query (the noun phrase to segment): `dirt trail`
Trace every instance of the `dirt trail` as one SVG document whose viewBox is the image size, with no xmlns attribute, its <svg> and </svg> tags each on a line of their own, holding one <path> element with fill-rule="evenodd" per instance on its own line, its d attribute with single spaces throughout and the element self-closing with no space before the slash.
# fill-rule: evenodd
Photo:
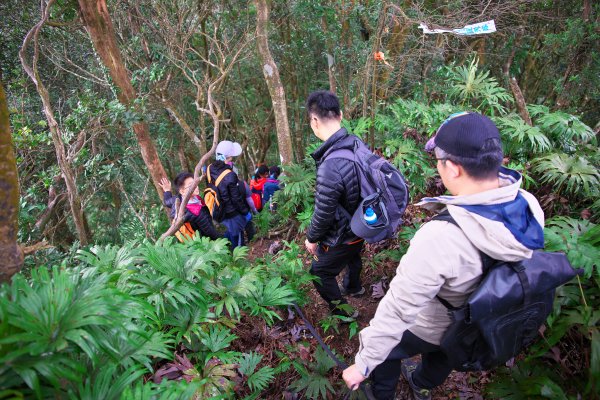
<svg viewBox="0 0 600 400">
<path fill-rule="evenodd" d="M 379 249 L 367 246 L 363 252 L 363 265 L 362 280 L 367 292 L 364 296 L 357 298 L 348 297 L 348 302 L 361 313 L 357 321 L 360 329 L 366 327 L 375 313 L 379 300 L 372 297 L 372 285 L 380 282 L 382 278 L 387 278 L 388 282 L 393 278 L 398 263 L 388 260 L 375 265 L 373 257 Z M 304 306 L 304 311 L 308 320 L 316 327 L 326 343 L 348 362 L 352 363 L 355 354 L 359 346 L 358 334 L 349 340 L 349 327 L 345 325 L 340 325 L 338 334 L 331 329 L 325 334 L 321 328 L 319 322 L 328 316 L 326 304 L 320 297 L 315 289 L 311 287 L 308 294 L 313 301 Z M 483 388 L 490 379 L 490 373 L 473 373 L 453 372 L 443 385 L 434 390 L 432 394 L 434 399 L 444 400 L 448 399 L 475 400 L 484 399 Z M 253 259 L 266 255 L 273 240 L 263 239 L 258 239 L 250 244 L 249 259 Z M 409 399 L 409 387 L 402 377 L 397 388 L 397 399 Z M 333 385 L 337 388 L 341 379 L 341 371 L 335 369 L 331 379 Z M 316 340 L 310 339 L 310 353 L 312 354 L 318 345 Z M 308 270 L 310 266 L 310 259 L 306 257 L 305 265 Z M 252 330 L 256 336 L 256 326 Z M 285 386 L 280 386 L 280 390 L 284 390 Z M 282 395 L 272 397 L 280 399 Z M 290 379 L 282 379 L 286 382 Z M 267 345 L 264 350 L 271 346 Z"/>
</svg>

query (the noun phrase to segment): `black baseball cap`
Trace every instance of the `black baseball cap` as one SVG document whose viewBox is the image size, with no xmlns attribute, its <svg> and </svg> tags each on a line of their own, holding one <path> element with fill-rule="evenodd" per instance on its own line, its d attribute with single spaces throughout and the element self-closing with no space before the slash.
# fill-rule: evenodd
<svg viewBox="0 0 600 400">
<path fill-rule="evenodd" d="M 500 134 L 494 123 L 487 117 L 481 114 L 474 112 L 461 112 L 453 114 L 442 123 L 438 129 L 435 136 L 428 141 L 425 147 L 425 151 L 432 151 L 436 146 L 452 155 L 468 158 L 476 158 L 481 151 L 488 139 L 496 139 L 500 140 Z"/>
</svg>

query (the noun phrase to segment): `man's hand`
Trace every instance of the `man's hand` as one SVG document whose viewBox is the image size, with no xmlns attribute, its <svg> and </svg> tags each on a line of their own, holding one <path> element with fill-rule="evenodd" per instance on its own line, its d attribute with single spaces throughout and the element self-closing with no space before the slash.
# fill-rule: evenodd
<svg viewBox="0 0 600 400">
<path fill-rule="evenodd" d="M 361 374 L 358 370 L 355 364 L 354 364 L 344 370 L 342 376 L 348 388 L 352 390 L 357 390 L 362 382 L 367 378 Z"/>
<path fill-rule="evenodd" d="M 162 189 L 164 192 L 171 191 L 171 182 L 166 178 L 162 178 L 160 181 L 159 185 Z"/>
<path fill-rule="evenodd" d="M 317 250 L 318 244 L 309 242 L 307 238 L 305 241 L 305 246 L 310 254 L 315 255 L 317 255 Z"/>
</svg>

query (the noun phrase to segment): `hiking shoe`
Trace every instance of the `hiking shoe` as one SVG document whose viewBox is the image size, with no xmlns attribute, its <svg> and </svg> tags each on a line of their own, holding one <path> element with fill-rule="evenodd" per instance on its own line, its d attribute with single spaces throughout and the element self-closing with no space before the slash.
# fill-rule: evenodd
<svg viewBox="0 0 600 400">
<path fill-rule="evenodd" d="M 348 292 L 348 290 L 342 286 L 339 287 L 342 296 L 360 297 L 366 293 L 366 289 L 363 287 L 362 287 L 357 291 L 352 292 Z"/>
<path fill-rule="evenodd" d="M 409 359 L 403 359 L 401 362 L 401 370 L 402 374 L 409 384 L 413 394 L 413 398 L 416 400 L 431 400 L 431 395 L 430 390 L 421 388 L 415 385 L 412 379 L 412 375 L 417 368 L 419 364 Z"/>
</svg>

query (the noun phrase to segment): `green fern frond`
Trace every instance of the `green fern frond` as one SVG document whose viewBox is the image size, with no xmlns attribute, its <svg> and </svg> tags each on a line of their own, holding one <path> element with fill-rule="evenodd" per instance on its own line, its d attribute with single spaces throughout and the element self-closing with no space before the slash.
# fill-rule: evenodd
<svg viewBox="0 0 600 400">
<path fill-rule="evenodd" d="M 586 143 L 595 139 L 595 134 L 592 128 L 583 123 L 579 118 L 573 115 L 558 111 L 549 113 L 539 114 L 535 123 L 540 125 L 543 130 L 560 142 L 568 144 L 572 141 L 578 143 Z"/>
<path fill-rule="evenodd" d="M 512 96 L 503 88 L 499 85 L 495 78 L 489 76 L 489 71 L 478 72 L 478 57 L 473 57 L 472 61 L 466 66 L 451 67 L 447 69 L 450 86 L 447 93 L 452 97 L 461 100 L 464 104 L 469 103 L 475 107 L 479 111 L 493 115 L 497 113 L 502 114 L 506 113 L 506 110 L 502 103 L 513 102 Z"/>
<path fill-rule="evenodd" d="M 402 173 L 411 187 L 411 191 L 425 194 L 427 190 L 427 180 L 435 176 L 436 171 L 428 154 L 412 139 L 408 139 L 395 138 L 386 141 L 386 145 L 384 149 L 385 155 L 389 157 L 393 156 L 392 162 Z"/>
<path fill-rule="evenodd" d="M 123 371 L 115 364 L 111 364 L 103 366 L 91 376 L 87 378 L 84 383 L 79 385 L 76 395 L 73 392 L 70 397 L 73 399 L 90 400 L 104 399 L 109 400 L 113 400 L 120 399 L 123 392 L 134 382 L 142 377 L 146 370 L 140 366 L 134 365 Z"/>
<path fill-rule="evenodd" d="M 285 284 L 282 285 L 282 280 L 280 277 L 276 277 L 269 280 L 265 285 L 258 288 L 253 293 L 254 297 L 260 305 L 267 307 L 272 306 L 286 306 L 292 304 L 295 300 L 293 291 Z"/>
<path fill-rule="evenodd" d="M 545 152 L 551 149 L 552 145 L 549 139 L 542 132 L 538 127 L 528 125 L 518 116 L 513 115 L 500 118 L 495 118 L 494 121 L 497 125 L 502 135 L 505 139 L 504 142 L 509 154 L 519 154 L 524 156 L 528 156 L 530 152 L 535 153 Z"/>
<path fill-rule="evenodd" d="M 9 380 L 15 385 L 20 380 L 36 392 L 40 393 L 42 386 L 49 383 L 57 388 L 61 387 L 60 380 L 67 379 L 75 384 L 82 381 L 84 371 L 81 364 L 69 356 L 80 351 L 92 360 L 96 360 L 96 354 L 100 349 L 99 338 L 96 332 L 106 329 L 118 329 L 127 317 L 120 313 L 127 300 L 119 292 L 106 286 L 106 276 L 99 276 L 92 278 L 84 278 L 71 272 L 54 267 L 51 272 L 44 268 L 31 270 L 31 281 L 27 281 L 22 275 L 16 275 L 13 279 L 11 285 L 2 290 L 0 300 L 0 308 L 2 315 L 2 323 L 0 327 L 0 342 L 2 346 L 0 353 L 1 376 L 13 377 Z"/>
<path fill-rule="evenodd" d="M 261 391 L 267 388 L 270 382 L 274 379 L 275 375 L 273 367 L 265 366 L 251 375 L 249 377 L 247 382 L 250 389 L 254 391 Z"/>
<path fill-rule="evenodd" d="M 232 341 L 238 337 L 235 334 L 231 333 L 230 329 L 216 325 L 211 325 L 202 335 L 200 339 L 202 344 L 212 353 L 216 353 L 229 347 Z"/>
<path fill-rule="evenodd" d="M 557 217 L 547 221 L 544 232 L 545 236 L 545 247 L 547 251 L 561 251 L 565 253 L 573 266 L 577 268 L 583 268 L 585 272 L 585 278 L 591 278 L 595 267 L 598 276 L 600 277 L 600 225 L 596 225 L 586 220 L 578 220 L 567 217 Z"/>
<path fill-rule="evenodd" d="M 542 183 L 552 184 L 557 192 L 560 193 L 564 191 L 573 196 L 592 196 L 597 194 L 600 187 L 600 173 L 596 167 L 589 163 L 587 159 L 578 155 L 570 155 L 563 153 L 554 153 L 532 160 L 533 171 L 540 174 Z"/>
<path fill-rule="evenodd" d="M 252 374 L 262 359 L 263 355 L 253 352 L 248 353 L 244 353 L 242 357 L 239 361 L 239 372 L 243 375 L 248 376 Z"/>
</svg>

